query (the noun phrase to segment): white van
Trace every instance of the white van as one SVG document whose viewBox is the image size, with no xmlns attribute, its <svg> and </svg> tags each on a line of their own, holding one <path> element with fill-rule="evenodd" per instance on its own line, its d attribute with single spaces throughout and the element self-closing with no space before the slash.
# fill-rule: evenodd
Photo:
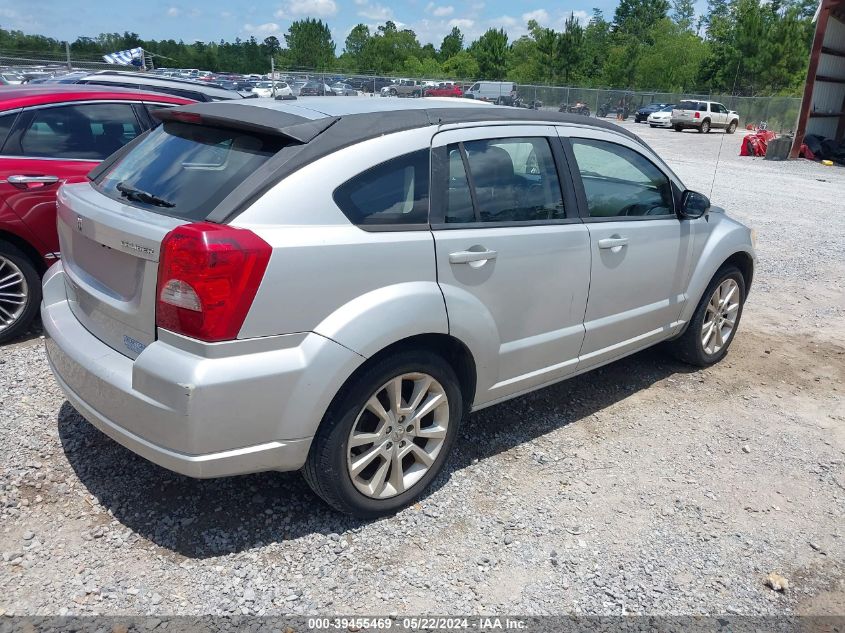
<svg viewBox="0 0 845 633">
<path fill-rule="evenodd" d="M 517 95 L 517 85 L 512 82 L 484 81 L 480 81 L 473 84 L 465 93 L 465 97 L 496 103 L 502 105 L 512 105 Z"/>
</svg>

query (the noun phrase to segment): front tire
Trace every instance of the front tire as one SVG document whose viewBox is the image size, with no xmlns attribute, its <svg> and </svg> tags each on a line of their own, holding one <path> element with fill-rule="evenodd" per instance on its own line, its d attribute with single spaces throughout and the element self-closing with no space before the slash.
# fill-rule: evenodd
<svg viewBox="0 0 845 633">
<path fill-rule="evenodd" d="M 746 284 L 742 274 L 738 268 L 729 265 L 722 268 L 716 273 L 704 293 L 684 333 L 678 338 L 668 343 L 669 351 L 679 360 L 700 367 L 710 366 L 720 361 L 727 353 L 739 325 L 746 296 Z"/>
<path fill-rule="evenodd" d="M 443 468 L 456 438 L 464 409 L 459 381 L 452 367 L 438 355 L 424 351 L 407 351 L 386 357 L 367 368 L 341 390 L 327 412 L 314 439 L 303 473 L 314 492 L 336 510 L 362 518 L 374 518 L 394 513 L 413 502 L 427 487 Z"/>
<path fill-rule="evenodd" d="M 0 239 L 0 343 L 4 343 L 24 333 L 30 325 L 38 311 L 41 300 L 41 285 L 40 276 L 32 262 L 20 249 L 8 242 Z"/>
</svg>

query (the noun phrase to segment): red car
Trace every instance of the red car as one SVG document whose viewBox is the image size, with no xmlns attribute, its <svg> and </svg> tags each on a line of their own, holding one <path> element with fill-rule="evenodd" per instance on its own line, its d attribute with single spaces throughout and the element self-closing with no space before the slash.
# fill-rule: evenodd
<svg viewBox="0 0 845 633">
<path fill-rule="evenodd" d="M 41 297 L 40 276 L 59 255 L 56 227 L 56 192 L 64 182 L 81 182 L 92 168 L 138 135 L 157 124 L 150 113 L 153 109 L 188 104 L 191 100 L 170 95 L 100 86 L 68 85 L 34 85 L 17 87 L 4 87 L 0 94 L 0 344 L 24 332 L 38 311 Z"/>
<path fill-rule="evenodd" d="M 435 87 L 427 88 L 425 91 L 425 96 L 430 97 L 463 97 L 464 94 L 459 84 L 442 83 Z"/>
</svg>

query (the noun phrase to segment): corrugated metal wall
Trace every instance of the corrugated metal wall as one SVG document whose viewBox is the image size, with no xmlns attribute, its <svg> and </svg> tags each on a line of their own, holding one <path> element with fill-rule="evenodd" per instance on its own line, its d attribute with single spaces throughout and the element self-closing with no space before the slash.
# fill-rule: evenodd
<svg viewBox="0 0 845 633">
<path fill-rule="evenodd" d="M 845 102 L 845 83 L 836 83 L 824 79 L 837 79 L 845 81 L 845 57 L 835 55 L 827 53 L 823 50 L 820 56 L 814 86 L 809 118 L 807 122 L 806 133 L 830 138 L 835 137 Z M 845 24 L 831 15 L 828 21 L 822 45 L 827 49 L 845 52 Z M 840 116 L 826 117 L 818 116 L 822 114 L 840 114 Z"/>
</svg>

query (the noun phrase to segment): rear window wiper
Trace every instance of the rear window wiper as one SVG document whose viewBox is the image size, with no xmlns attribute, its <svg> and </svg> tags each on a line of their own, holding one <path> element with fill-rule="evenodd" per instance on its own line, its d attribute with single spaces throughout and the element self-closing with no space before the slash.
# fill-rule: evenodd
<svg viewBox="0 0 845 633">
<path fill-rule="evenodd" d="M 147 192 L 131 187 L 121 182 L 116 185 L 116 189 L 120 192 L 122 196 L 133 201 L 137 201 L 165 208 L 171 208 L 176 205 L 171 202 Z"/>
</svg>

